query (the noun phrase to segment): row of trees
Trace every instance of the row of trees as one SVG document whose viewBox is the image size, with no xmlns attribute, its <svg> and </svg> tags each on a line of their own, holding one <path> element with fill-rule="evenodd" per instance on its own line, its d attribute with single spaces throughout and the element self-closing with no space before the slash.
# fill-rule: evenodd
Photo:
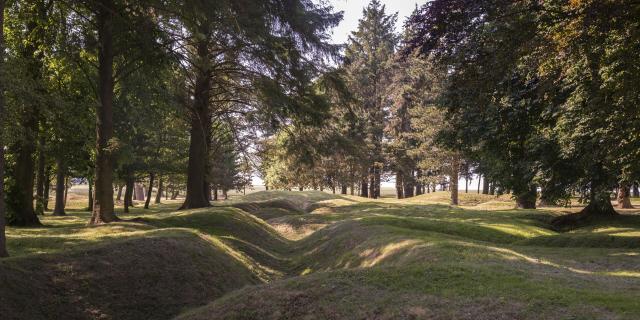
<svg viewBox="0 0 640 320">
<path fill-rule="evenodd" d="M 149 184 L 147 200 L 154 185 L 186 190 L 183 209 L 205 207 L 220 192 L 243 188 L 251 182 L 251 142 L 259 133 L 273 131 L 283 124 L 310 124 L 318 122 L 328 110 L 325 97 L 314 90 L 312 79 L 329 68 L 328 63 L 338 52 L 336 47 L 327 43 L 329 29 L 342 18 L 329 7 L 304 0 L 219 1 L 23 0 L 2 1 L 2 22 L 6 35 L 0 42 L 4 48 L 0 78 L 5 100 L 0 100 L 0 149 L 7 154 L 0 154 L 0 220 L 0 254 L 4 255 L 4 224 L 29 226 L 41 224 L 37 215 L 44 212 L 52 175 L 56 177 L 56 196 L 62 196 L 68 176 L 81 177 L 89 181 L 92 213 L 91 225 L 119 221 L 114 208 L 115 198 L 124 197 L 125 211 L 130 206 L 135 182 L 144 180 Z M 2 170 L 5 159 L 7 163 L 6 177 Z M 64 214 L 63 206 L 53 212 Z M 56 201 L 56 206 L 62 206 L 65 201 Z"/>
<path fill-rule="evenodd" d="M 394 33 L 395 15 L 386 15 L 384 6 L 374 0 L 364 10 L 357 30 L 352 33 L 341 69 L 349 99 L 333 100 L 333 115 L 323 128 L 290 127 L 264 142 L 262 175 L 270 186 L 282 188 L 306 187 L 321 184 L 347 192 L 347 186 L 360 191 L 361 196 L 378 197 L 381 177 L 395 176 L 398 198 L 423 193 L 433 185 L 448 182 L 456 205 L 459 175 L 483 177 L 485 192 L 511 193 L 520 208 L 535 208 L 538 201 L 548 204 L 564 203 L 577 194 L 587 205 L 579 217 L 616 214 L 611 202 L 611 192 L 618 192 L 618 205 L 623 208 L 630 207 L 629 190 L 640 177 L 638 169 L 640 140 L 634 133 L 640 118 L 639 20 L 640 4 L 625 0 L 607 1 L 584 0 L 570 1 L 434 0 L 417 9 L 408 20 L 400 37 Z M 296 146 L 289 152 L 277 152 L 288 145 Z M 305 141 L 309 147 L 299 147 Z"/>
</svg>

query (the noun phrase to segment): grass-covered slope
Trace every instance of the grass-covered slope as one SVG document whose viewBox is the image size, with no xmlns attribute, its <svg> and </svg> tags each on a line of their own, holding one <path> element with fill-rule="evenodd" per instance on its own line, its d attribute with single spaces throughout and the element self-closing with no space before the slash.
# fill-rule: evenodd
<svg viewBox="0 0 640 320">
<path fill-rule="evenodd" d="M 287 221 L 302 229 L 306 223 L 323 227 L 292 244 L 295 249 L 290 278 L 236 291 L 212 302 L 207 306 L 184 313 L 178 319 L 636 319 L 640 316 L 640 238 L 637 233 L 640 226 L 637 216 L 625 216 L 615 221 L 603 221 L 601 225 L 568 233 L 558 233 L 549 228 L 548 222 L 557 212 L 521 210 L 488 210 L 479 203 L 473 208 L 458 209 L 429 199 L 414 199 L 404 202 L 393 200 L 363 200 L 353 197 L 337 196 L 333 199 L 319 200 L 317 208 L 309 213 L 286 216 Z"/>
<path fill-rule="evenodd" d="M 550 228 L 549 222 L 559 211 L 515 210 L 482 196 L 459 208 L 444 204 L 439 193 L 401 201 L 393 199 L 374 200 L 316 192 L 256 192 L 255 193 L 206 209 L 175 212 L 175 205 L 159 206 L 150 211 L 138 210 L 131 215 L 143 218 L 144 223 L 119 223 L 98 227 L 86 227 L 88 213 L 74 212 L 68 217 L 47 217 L 44 221 L 47 227 L 32 229 L 8 229 L 11 257 L 0 264 L 0 314 L 8 318 L 123 319 L 347 319 L 640 319 L 640 218 L 630 213 L 612 221 L 604 220 L 595 225 L 565 233 L 558 233 Z"/>
<path fill-rule="evenodd" d="M 125 222 L 95 227 L 87 227 L 88 212 L 73 212 L 67 217 L 44 217 L 44 227 L 32 229 L 12 228 L 8 230 L 9 249 L 12 257 L 0 261 L 0 318 L 5 319 L 168 319 L 185 310 L 202 305 L 233 290 L 265 282 L 281 276 L 279 268 L 288 262 L 279 255 L 288 243 L 264 222 L 241 210 L 225 207 L 175 212 L 175 206 L 157 207 L 152 211 L 138 210 L 130 216 L 143 217 L 144 223 Z"/>
</svg>

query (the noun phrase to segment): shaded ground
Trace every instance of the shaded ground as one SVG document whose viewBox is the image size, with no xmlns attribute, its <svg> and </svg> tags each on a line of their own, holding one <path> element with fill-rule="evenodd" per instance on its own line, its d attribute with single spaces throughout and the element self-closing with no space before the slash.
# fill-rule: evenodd
<svg viewBox="0 0 640 320">
<path fill-rule="evenodd" d="M 632 214 L 567 233 L 554 232 L 548 222 L 562 210 L 512 210 L 507 199 L 461 194 L 463 208 L 450 207 L 440 200 L 447 194 L 436 193 L 404 201 L 363 199 L 317 192 L 257 192 L 210 209 L 175 212 L 173 204 L 156 207 L 151 211 L 136 210 L 132 215 L 145 217 L 147 224 L 121 223 L 95 228 L 86 227 L 87 213 L 79 212 L 64 218 L 46 217 L 44 229 L 9 229 L 10 250 L 14 257 L 0 263 L 0 314 L 15 318 L 43 318 L 46 314 L 67 319 L 168 319 L 180 314 L 181 319 L 640 319 L 640 217 Z M 28 296 L 35 296 L 41 306 L 33 307 Z"/>
</svg>

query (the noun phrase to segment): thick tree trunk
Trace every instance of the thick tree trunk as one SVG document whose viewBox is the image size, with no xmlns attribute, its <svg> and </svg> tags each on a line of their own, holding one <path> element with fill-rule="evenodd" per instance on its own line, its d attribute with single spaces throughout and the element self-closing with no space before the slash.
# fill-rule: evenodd
<svg viewBox="0 0 640 320">
<path fill-rule="evenodd" d="M 413 177 L 413 173 L 412 174 L 411 172 L 409 176 L 405 177 L 404 186 L 404 197 L 406 198 L 410 198 L 414 196 L 414 188 L 415 182 L 414 184 L 415 178 Z"/>
<path fill-rule="evenodd" d="M 27 133 L 27 137 L 21 142 L 15 164 L 14 171 L 14 185 L 11 192 L 12 200 L 13 204 L 10 209 L 12 214 L 9 224 L 16 226 L 36 226 L 41 224 L 34 209 L 34 198 L 33 194 L 34 180 L 34 173 L 35 165 L 32 156 L 35 150 L 35 146 L 33 142 L 33 138 L 31 133 Z M 25 130 L 30 131 L 34 131 L 27 124 Z"/>
<path fill-rule="evenodd" d="M 608 219 L 618 216 L 618 214 L 611 203 L 610 195 L 610 191 L 603 187 L 593 183 L 590 192 L 590 200 L 588 205 L 584 209 L 577 213 L 561 216 L 556 218 L 551 221 L 553 228 L 557 230 L 569 230 L 589 223 L 593 219 L 599 219 L 603 218 Z"/>
<path fill-rule="evenodd" d="M 211 206 L 203 189 L 205 182 L 206 171 L 209 153 L 207 149 L 210 133 L 211 121 L 209 105 L 211 74 L 210 66 L 205 62 L 197 72 L 195 86 L 193 107 L 191 111 L 191 121 L 190 142 L 187 175 L 187 192 L 185 200 L 180 209 L 184 209 L 201 208 Z M 208 61 L 209 50 L 207 41 L 204 40 L 197 44 L 197 54 L 203 61 Z"/>
<path fill-rule="evenodd" d="M 100 103 L 96 108 L 96 145 L 95 180 L 95 195 L 92 215 L 90 223 L 94 225 L 113 222 L 119 220 L 114 211 L 113 186 L 113 157 L 110 144 L 114 134 L 113 121 L 113 102 L 114 88 L 113 65 L 114 54 L 113 41 L 113 17 L 116 12 L 113 0 L 101 0 L 97 14 L 97 21 L 99 47 L 98 58 L 98 83 Z"/>
<path fill-rule="evenodd" d="M 4 257 L 8 256 L 6 245 L 5 224 L 6 222 L 4 186 L 5 160 L 4 162 L 4 146 L 3 135 L 0 133 L 0 257 Z M 4 24 L 4 16 L 5 0 L 0 0 L 0 72 L 4 73 L 4 30 L 3 28 Z M 0 123 L 4 123 L 5 114 L 4 113 L 4 87 L 5 81 L 0 81 Z"/>
<path fill-rule="evenodd" d="M 363 178 L 362 183 L 361 181 L 360 196 L 363 197 L 368 198 L 368 184 L 366 178 Z"/>
<path fill-rule="evenodd" d="M 625 182 L 621 182 L 619 185 L 617 196 L 617 208 L 624 209 L 631 209 L 634 207 L 633 206 L 630 199 L 630 186 L 629 184 Z"/>
<path fill-rule="evenodd" d="M 158 187 L 155 200 L 155 204 L 160 204 L 161 202 L 162 194 L 164 190 L 163 185 L 163 179 L 162 175 L 159 175 L 158 180 Z"/>
<path fill-rule="evenodd" d="M 38 147 L 38 167 L 36 181 L 36 207 L 35 205 L 36 214 L 40 215 L 44 215 L 44 186 L 46 178 L 45 177 L 45 139 L 44 134 L 41 133 L 39 140 Z"/>
<path fill-rule="evenodd" d="M 340 194 L 343 195 L 347 195 L 348 189 L 347 185 L 345 184 L 341 184 L 341 190 Z"/>
<path fill-rule="evenodd" d="M 483 183 L 482 194 L 489 194 L 490 192 L 490 183 L 486 176 L 483 176 Z"/>
<path fill-rule="evenodd" d="M 65 216 L 65 203 L 66 177 L 65 173 L 66 169 L 63 161 L 61 157 L 59 157 L 56 160 L 57 169 L 56 174 L 56 198 L 55 205 L 53 213 L 54 216 Z"/>
<path fill-rule="evenodd" d="M 151 200 L 153 187 L 155 176 L 155 174 L 154 173 L 150 173 L 149 176 L 149 187 L 147 191 L 146 199 L 144 207 L 144 209 L 149 209 L 150 202 Z"/>
<path fill-rule="evenodd" d="M 532 185 L 528 190 L 523 191 L 519 192 L 514 190 L 516 201 L 517 208 L 524 209 L 536 209 L 537 193 L 537 187 Z"/>
</svg>

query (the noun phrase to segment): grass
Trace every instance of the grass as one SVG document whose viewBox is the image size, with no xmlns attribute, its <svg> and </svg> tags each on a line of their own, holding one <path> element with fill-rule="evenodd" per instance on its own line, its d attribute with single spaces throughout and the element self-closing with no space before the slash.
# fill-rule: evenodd
<svg viewBox="0 0 640 320">
<path fill-rule="evenodd" d="M 156 206 L 149 210 L 135 209 L 128 217 L 143 217 L 146 223 L 120 223 L 97 227 L 85 226 L 89 213 L 72 209 L 68 217 L 45 217 L 43 228 L 8 230 L 11 258 L 0 262 L 0 273 L 11 286 L 0 286 L 0 313 L 24 317 L 26 310 L 16 307 L 36 289 L 47 307 L 28 314 L 31 319 L 43 314 L 63 315 L 66 311 L 81 318 L 103 318 L 136 319 L 141 317 L 140 308 L 156 319 L 167 319 L 180 315 L 179 319 L 371 319 L 638 319 L 640 314 L 640 217 L 630 210 L 618 219 L 560 234 L 549 227 L 551 218 L 571 209 L 515 210 L 510 198 L 461 193 L 462 207 L 453 207 L 446 204 L 447 193 L 438 192 L 400 201 L 393 199 L 371 200 L 312 191 L 294 192 L 271 191 L 252 193 L 205 209 L 176 212 L 177 202 Z M 117 274 L 103 279 L 96 271 L 96 266 L 110 266 L 120 258 Z M 129 292 L 124 301 L 108 293 L 108 306 L 99 306 L 99 292 Z M 70 271 L 58 274 L 38 269 L 71 265 Z M 72 289 L 73 294 L 50 293 L 59 283 Z M 66 310 L 62 302 L 80 301 L 83 308 Z M 142 284 L 129 293 L 131 277 Z M 26 271 L 39 274 L 35 280 L 24 276 Z M 158 297 L 159 293 L 169 296 L 173 302 Z M 24 288 L 12 293 L 6 289 L 12 287 Z"/>
</svg>

